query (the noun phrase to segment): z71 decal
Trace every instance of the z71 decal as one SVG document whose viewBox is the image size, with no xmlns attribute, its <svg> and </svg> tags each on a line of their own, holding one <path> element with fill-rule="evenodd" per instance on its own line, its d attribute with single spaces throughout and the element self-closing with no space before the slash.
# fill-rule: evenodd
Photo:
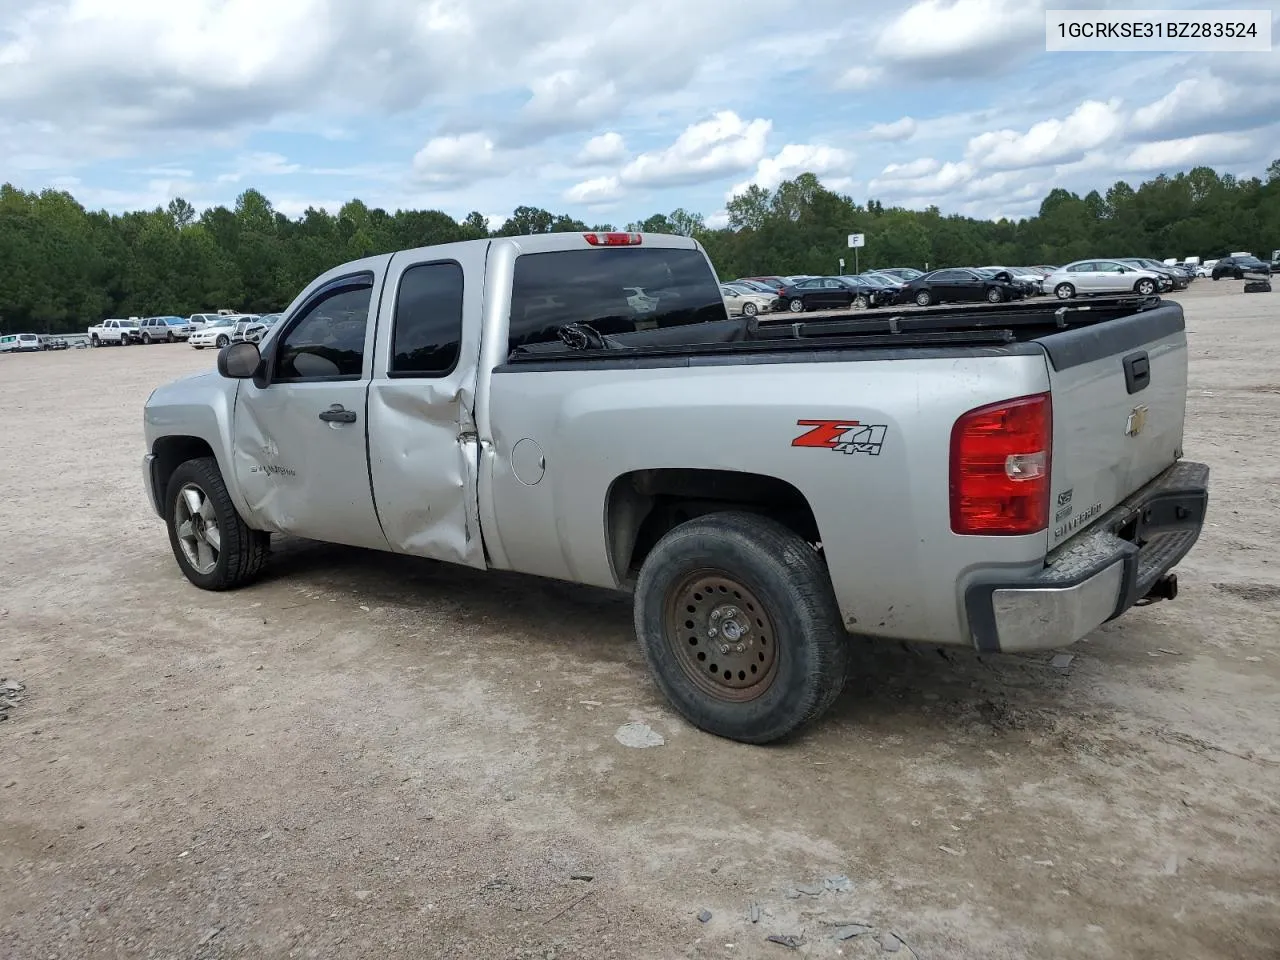
<svg viewBox="0 0 1280 960">
<path fill-rule="evenodd" d="M 810 428 L 792 441 L 792 446 L 825 449 L 848 454 L 861 453 L 877 457 L 882 450 L 888 425 L 872 425 L 850 420 L 798 420 L 796 426 Z"/>
</svg>

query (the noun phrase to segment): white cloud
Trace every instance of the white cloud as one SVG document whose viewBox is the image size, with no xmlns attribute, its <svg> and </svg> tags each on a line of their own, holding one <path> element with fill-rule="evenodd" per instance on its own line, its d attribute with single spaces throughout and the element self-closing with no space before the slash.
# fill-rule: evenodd
<svg viewBox="0 0 1280 960">
<path fill-rule="evenodd" d="M 620 161 L 626 154 L 626 146 L 624 138 L 619 133 L 611 131 L 591 138 L 586 143 L 576 157 L 576 163 L 581 166 L 589 166 L 605 164 Z"/>
<path fill-rule="evenodd" d="M 749 180 L 736 184 L 729 192 L 728 197 L 740 194 L 752 183 L 770 191 L 784 181 L 804 173 L 812 173 L 825 180 L 827 175 L 849 170 L 854 158 L 850 152 L 829 146 L 806 144 L 787 144 L 776 155 L 763 157 L 758 162 L 754 176 Z M 839 178 L 846 185 L 850 182 L 848 177 Z M 839 190 L 829 182 L 827 187 Z"/>
<path fill-rule="evenodd" d="M 890 123 L 879 123 L 872 126 L 868 132 L 871 139 L 894 142 L 908 140 L 917 132 L 917 122 L 909 116 L 905 116 Z"/>
<path fill-rule="evenodd" d="M 610 175 L 589 179 L 574 185 L 564 192 L 563 199 L 571 203 L 587 205 L 595 205 L 611 202 L 620 198 L 624 193 L 617 176 Z"/>
<path fill-rule="evenodd" d="M 836 78 L 836 88 L 846 90 L 864 90 L 874 86 L 881 78 L 884 72 L 878 67 L 861 64 L 849 67 Z"/>
<path fill-rule="evenodd" d="M 772 127 L 771 121 L 764 119 L 743 120 L 732 110 L 717 112 L 711 119 L 692 124 L 680 134 L 672 145 L 661 150 L 640 154 L 622 168 L 620 178 L 622 184 L 644 186 L 665 186 L 696 183 L 739 172 L 759 162 L 765 153 L 766 141 Z"/>
<path fill-rule="evenodd" d="M 940 165 L 938 161 L 929 157 L 923 157 L 906 163 L 891 163 L 884 168 L 879 176 L 878 180 L 892 180 L 913 179 L 925 176 L 934 172 L 939 169 Z"/>
<path fill-rule="evenodd" d="M 1124 119 L 1119 98 L 1105 102 L 1084 101 L 1065 119 L 1048 119 L 1035 124 L 1024 134 L 1008 129 L 980 134 L 969 141 L 965 157 L 975 164 L 990 168 L 1014 168 L 1031 167 L 1072 161 L 1085 155 L 1088 151 L 1117 138 L 1123 129 Z"/>
<path fill-rule="evenodd" d="M 706 216 L 704 221 L 706 226 L 710 229 L 721 229 L 729 225 L 729 216 L 726 209 L 720 209 Z"/>
<path fill-rule="evenodd" d="M 238 158 L 233 171 L 219 175 L 217 179 L 218 183 L 237 183 L 247 178 L 288 175 L 297 172 L 302 168 L 299 164 L 289 162 L 287 158 L 277 153 L 267 152 L 258 152 Z"/>
<path fill-rule="evenodd" d="M 1206 134 L 1189 137 L 1143 144 L 1133 149 L 1122 161 L 1122 166 L 1129 171 L 1149 171 L 1182 169 L 1193 165 L 1218 163 L 1237 160 L 1250 154 L 1254 145 L 1252 139 L 1246 136 L 1227 134 Z"/>
<path fill-rule="evenodd" d="M 875 57 L 886 62 L 904 65 L 939 75 L 1007 68 L 1038 34 L 1042 39 L 1044 27 L 1044 6 L 1042 0 L 920 0 L 894 19 L 879 35 L 873 49 Z"/>
<path fill-rule="evenodd" d="M 972 164 L 962 161 L 944 163 L 929 173 L 912 177 L 894 178 L 879 177 L 872 180 L 868 186 L 869 193 L 874 196 L 882 193 L 888 196 L 922 196 L 947 193 L 956 189 L 974 178 L 976 171 Z"/>
<path fill-rule="evenodd" d="M 426 143 L 413 157 L 413 169 L 417 178 L 427 183 L 442 184 L 464 183 L 479 179 L 493 170 L 496 154 L 495 144 L 488 135 L 478 132 L 473 132 L 454 136 L 436 137 Z"/>
</svg>

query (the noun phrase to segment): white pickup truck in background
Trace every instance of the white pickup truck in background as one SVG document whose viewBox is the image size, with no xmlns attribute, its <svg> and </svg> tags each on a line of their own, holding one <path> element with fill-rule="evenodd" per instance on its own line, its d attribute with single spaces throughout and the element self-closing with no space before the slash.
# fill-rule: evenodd
<svg viewBox="0 0 1280 960">
<path fill-rule="evenodd" d="M 691 723 L 723 736 L 758 744 L 784 737 L 828 708 L 845 684 L 852 634 L 1007 652 L 1053 649 L 1072 643 L 1140 601 L 1175 597 L 1174 567 L 1197 541 L 1207 506 L 1208 467 L 1182 459 L 1188 351 L 1182 307 L 1153 295 L 812 318 L 729 317 L 714 271 L 697 241 L 675 236 L 592 232 L 476 240 L 373 257 L 329 270 L 306 288 L 259 345 L 233 342 L 219 354 L 217 369 L 158 387 L 145 405 L 144 485 L 184 575 L 201 589 L 222 590 L 248 583 L 263 569 L 274 533 L 633 591 L 635 632 L 660 690 Z"/>
</svg>

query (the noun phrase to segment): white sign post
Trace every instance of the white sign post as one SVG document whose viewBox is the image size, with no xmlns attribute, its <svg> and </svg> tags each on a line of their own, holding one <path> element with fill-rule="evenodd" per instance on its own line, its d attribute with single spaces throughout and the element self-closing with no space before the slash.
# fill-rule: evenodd
<svg viewBox="0 0 1280 960">
<path fill-rule="evenodd" d="M 846 262 L 844 258 L 839 258 L 839 272 L 842 276 L 845 268 L 845 262 Z"/>
<path fill-rule="evenodd" d="M 848 247 L 855 250 L 855 274 L 858 273 L 858 249 L 865 246 L 865 234 L 848 234 Z"/>
</svg>

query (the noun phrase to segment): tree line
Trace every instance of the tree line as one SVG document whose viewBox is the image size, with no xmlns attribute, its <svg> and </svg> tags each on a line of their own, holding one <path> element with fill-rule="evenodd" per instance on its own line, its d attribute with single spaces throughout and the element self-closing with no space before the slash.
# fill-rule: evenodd
<svg viewBox="0 0 1280 960">
<path fill-rule="evenodd" d="M 440 210 L 382 210 L 353 199 L 335 213 L 312 208 L 294 220 L 276 211 L 262 192 L 246 189 L 230 209 L 220 205 L 198 213 L 188 201 L 175 199 L 164 208 L 118 214 L 87 210 L 65 191 L 24 192 L 8 184 L 0 187 L 0 330 L 7 332 L 72 332 L 110 316 L 185 315 L 222 308 L 258 312 L 283 309 L 314 276 L 340 263 L 383 252 L 468 239 L 565 231 L 614 229 L 614 224 L 593 224 L 523 205 L 494 231 L 477 211 L 458 221 Z M 1125 182 L 1082 196 L 1054 188 L 1030 219 L 997 221 L 889 206 L 873 199 L 863 205 L 823 187 L 816 176 L 805 173 L 769 191 L 754 185 L 728 203 L 728 227 L 709 229 L 702 215 L 681 209 L 617 226 L 621 229 L 692 235 L 704 244 L 720 276 L 837 272 L 840 257 L 853 272 L 853 252 L 846 247 L 849 233 L 865 234 L 858 267 L 1058 264 L 1092 256 L 1213 257 L 1244 249 L 1264 257 L 1280 245 L 1280 162 L 1270 165 L 1266 179 L 1239 178 L 1205 167 L 1149 180 L 1135 189 Z"/>
</svg>

